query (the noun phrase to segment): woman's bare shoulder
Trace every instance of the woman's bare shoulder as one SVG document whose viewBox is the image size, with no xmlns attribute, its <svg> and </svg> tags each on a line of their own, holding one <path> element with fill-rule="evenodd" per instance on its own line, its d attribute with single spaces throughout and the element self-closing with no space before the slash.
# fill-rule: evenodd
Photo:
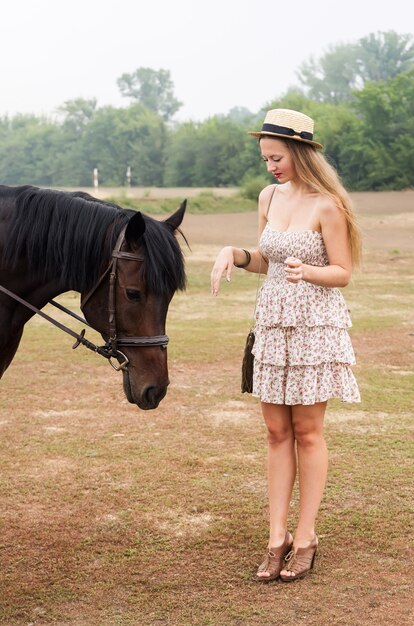
<svg viewBox="0 0 414 626">
<path fill-rule="evenodd" d="M 340 221 L 344 220 L 344 211 L 340 206 L 338 201 L 337 203 L 334 199 L 324 196 L 326 197 L 321 197 L 319 203 L 318 202 L 319 215 L 321 223 L 325 222 Z"/>
<path fill-rule="evenodd" d="M 263 203 L 265 203 L 269 201 L 273 194 L 275 189 L 278 186 L 275 184 L 271 184 L 262 189 L 259 195 L 259 203 L 265 202 Z"/>
</svg>

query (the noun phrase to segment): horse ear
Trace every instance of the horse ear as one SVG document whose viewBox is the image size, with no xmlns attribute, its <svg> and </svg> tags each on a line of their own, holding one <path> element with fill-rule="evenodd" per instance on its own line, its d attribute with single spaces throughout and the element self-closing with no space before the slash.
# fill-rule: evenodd
<svg viewBox="0 0 414 626">
<path fill-rule="evenodd" d="M 186 208 L 187 200 L 185 199 L 181 204 L 178 210 L 172 215 L 163 222 L 174 231 L 181 225 L 184 215 Z"/>
<path fill-rule="evenodd" d="M 145 230 L 145 222 L 143 217 L 141 213 L 137 212 L 129 221 L 125 233 L 125 238 L 128 243 L 136 243 L 140 237 L 144 234 Z"/>
</svg>

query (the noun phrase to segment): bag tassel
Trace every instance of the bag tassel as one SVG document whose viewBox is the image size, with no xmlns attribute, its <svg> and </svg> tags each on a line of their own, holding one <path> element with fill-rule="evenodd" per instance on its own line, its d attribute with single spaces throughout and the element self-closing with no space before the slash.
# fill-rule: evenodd
<svg viewBox="0 0 414 626">
<path fill-rule="evenodd" d="M 243 393 L 252 393 L 253 387 L 253 379 L 254 357 L 252 351 L 254 344 L 255 338 L 254 331 L 255 330 L 251 329 L 248 334 L 245 345 L 242 366 L 241 391 Z"/>
</svg>

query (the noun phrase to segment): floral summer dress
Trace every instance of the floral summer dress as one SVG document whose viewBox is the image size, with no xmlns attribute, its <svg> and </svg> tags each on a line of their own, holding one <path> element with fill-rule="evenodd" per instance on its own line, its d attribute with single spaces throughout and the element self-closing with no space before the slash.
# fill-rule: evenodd
<svg viewBox="0 0 414 626">
<path fill-rule="evenodd" d="M 256 308 L 255 341 L 253 350 L 254 360 L 253 395 L 258 396 L 263 402 L 290 405 L 300 404 L 309 405 L 336 397 L 345 402 L 360 402 L 358 387 L 350 366 L 356 362 L 347 328 L 352 325 L 345 301 L 339 289 L 317 286 L 304 281 L 294 284 L 287 281 L 284 270 L 286 257 L 295 256 L 305 263 L 316 266 L 325 266 L 329 264 L 322 234 L 316 231 L 275 231 L 267 223 L 260 240 L 260 249 L 269 261 L 267 276 L 260 290 Z"/>
</svg>

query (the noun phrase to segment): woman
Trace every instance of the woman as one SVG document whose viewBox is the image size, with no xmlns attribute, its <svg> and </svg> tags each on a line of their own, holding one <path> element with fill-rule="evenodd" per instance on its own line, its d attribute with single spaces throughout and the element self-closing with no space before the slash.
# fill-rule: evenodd
<svg viewBox="0 0 414 626">
<path fill-rule="evenodd" d="M 229 280 L 234 266 L 267 274 L 257 300 L 255 329 L 253 395 L 259 397 L 268 435 L 268 481 L 270 524 L 268 551 L 256 574 L 257 581 L 281 580 L 287 582 L 302 578 L 312 569 L 318 544 L 315 525 L 326 479 L 328 456 L 323 434 L 323 423 L 328 398 L 337 397 L 346 402 L 360 402 L 358 387 L 350 367 L 356 361 L 347 329 L 351 324 L 346 304 L 338 288 L 346 286 L 351 278 L 352 267 L 359 262 L 360 240 L 350 199 L 336 173 L 318 150 L 323 147 L 313 140 L 313 120 L 300 112 L 284 109 L 273 109 L 267 113 L 261 131 L 248 133 L 259 138 L 260 151 L 269 171 L 279 183 L 263 188 L 258 203 L 259 233 L 259 249 L 251 252 L 227 245 L 218 255 L 211 274 L 212 294 L 218 295 L 220 280 L 224 275 Z M 299 477 L 299 520 L 293 537 L 287 529 L 288 513 L 296 472 Z"/>
</svg>

